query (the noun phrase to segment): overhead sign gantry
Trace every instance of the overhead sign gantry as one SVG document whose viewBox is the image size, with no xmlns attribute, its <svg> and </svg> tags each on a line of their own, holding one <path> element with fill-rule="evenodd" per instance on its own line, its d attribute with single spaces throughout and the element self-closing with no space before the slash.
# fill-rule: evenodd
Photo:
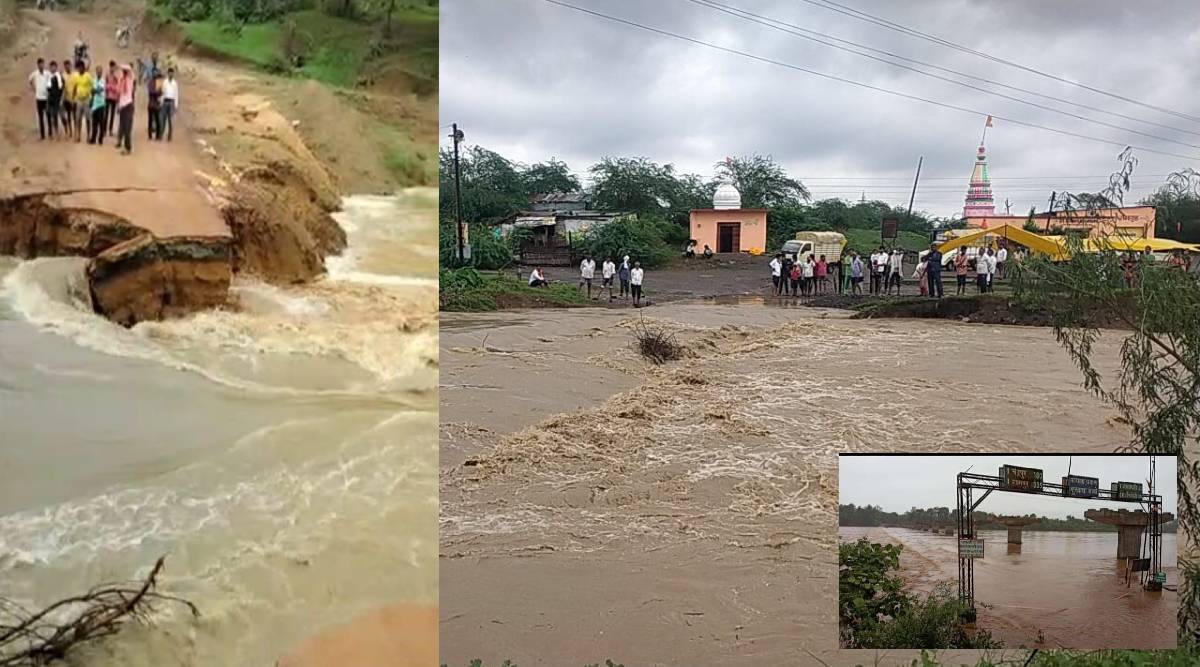
<svg viewBox="0 0 1200 667">
<path fill-rule="evenodd" d="M 971 618 L 975 613 L 974 576 L 974 560 L 984 557 L 984 541 L 978 537 L 973 512 L 992 492 L 997 491 L 1080 499 L 1141 504 L 1149 515 L 1148 559 L 1148 563 L 1137 562 L 1135 571 L 1141 571 L 1142 585 L 1148 590 L 1161 590 L 1163 578 L 1161 563 L 1161 533 L 1162 497 L 1152 493 L 1143 493 L 1141 483 L 1125 482 L 1113 482 L 1108 489 L 1102 489 L 1098 478 L 1070 474 L 1061 478 L 1061 484 L 1046 482 L 1042 470 L 1008 465 L 1002 465 L 996 477 L 964 472 L 957 474 L 957 500 L 959 580 L 959 598 L 969 606 Z M 1154 462 L 1151 456 L 1151 479 L 1153 479 Z M 983 490 L 982 495 L 975 499 L 975 490 Z"/>
</svg>

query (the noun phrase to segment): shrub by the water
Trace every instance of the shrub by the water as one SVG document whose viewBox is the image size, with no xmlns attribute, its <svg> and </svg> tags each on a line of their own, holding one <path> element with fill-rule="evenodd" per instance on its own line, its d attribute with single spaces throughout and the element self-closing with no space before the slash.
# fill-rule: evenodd
<svg viewBox="0 0 1200 667">
<path fill-rule="evenodd" d="M 902 579 L 891 573 L 898 570 L 902 546 L 873 543 L 862 537 L 859 541 L 839 545 L 839 633 L 843 648 L 992 648 L 1000 646 L 988 632 L 981 631 L 969 636 L 963 621 L 965 606 L 951 590 L 948 584 L 939 585 L 933 593 L 923 598 L 905 591 Z"/>
<path fill-rule="evenodd" d="M 581 235 L 577 244 L 579 254 L 599 258 L 613 257 L 618 263 L 624 255 L 629 255 L 632 261 L 641 262 L 644 268 L 654 268 L 664 264 L 681 251 L 687 235 L 687 231 L 678 226 L 661 220 L 627 217 L 618 219 Z"/>
</svg>

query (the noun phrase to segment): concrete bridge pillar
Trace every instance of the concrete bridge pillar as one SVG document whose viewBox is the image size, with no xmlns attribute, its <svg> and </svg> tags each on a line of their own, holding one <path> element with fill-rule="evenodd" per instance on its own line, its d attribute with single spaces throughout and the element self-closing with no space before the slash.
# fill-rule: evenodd
<svg viewBox="0 0 1200 667">
<path fill-rule="evenodd" d="M 1116 526 L 1118 533 L 1117 558 L 1124 559 L 1140 558 L 1141 554 L 1141 541 L 1143 533 L 1150 522 L 1150 515 L 1142 510 L 1135 511 L 1103 509 L 1090 509 L 1085 512 L 1084 517 L 1089 520 Z M 1172 521 L 1175 517 L 1169 513 L 1161 513 L 1160 518 L 1160 523 Z"/>
<path fill-rule="evenodd" d="M 998 517 L 997 521 L 1007 527 L 1008 535 L 1007 543 L 1011 545 L 1022 545 L 1022 527 L 1039 522 L 1036 517 Z"/>
</svg>

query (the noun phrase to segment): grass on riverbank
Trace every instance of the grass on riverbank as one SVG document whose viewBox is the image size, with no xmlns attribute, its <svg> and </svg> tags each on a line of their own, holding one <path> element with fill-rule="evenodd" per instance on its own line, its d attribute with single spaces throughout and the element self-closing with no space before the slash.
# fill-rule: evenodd
<svg viewBox="0 0 1200 667">
<path fill-rule="evenodd" d="M 543 307 L 570 307 L 587 305 L 589 301 L 573 284 L 557 283 L 545 288 L 533 288 L 510 276 L 494 274 L 486 275 L 468 267 L 451 271 L 442 271 L 440 275 L 440 309 L 444 311 L 471 312 L 484 312 L 503 309 Z"/>
<path fill-rule="evenodd" d="M 262 23 L 233 26 L 213 18 L 177 23 L 191 42 L 208 51 L 248 63 L 274 73 L 290 72 L 318 80 L 334 86 L 350 88 L 381 79 L 402 78 L 408 81 L 413 92 L 422 95 L 436 94 L 437 72 L 438 15 L 435 8 L 414 7 L 398 9 L 393 18 L 393 38 L 382 40 L 381 22 L 354 20 L 333 16 L 319 10 L 306 10 L 288 14 L 282 18 Z M 295 27 L 296 50 L 303 54 L 303 64 L 295 69 L 284 59 L 282 45 L 290 25 Z"/>
</svg>

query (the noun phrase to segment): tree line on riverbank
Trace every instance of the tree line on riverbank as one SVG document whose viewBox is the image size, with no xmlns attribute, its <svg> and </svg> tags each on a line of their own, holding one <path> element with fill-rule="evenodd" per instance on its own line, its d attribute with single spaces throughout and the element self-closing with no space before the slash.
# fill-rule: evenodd
<svg viewBox="0 0 1200 667">
<path fill-rule="evenodd" d="M 714 166 L 714 178 L 679 172 L 671 163 L 657 163 L 643 157 L 606 157 L 589 167 L 591 204 L 595 210 L 627 212 L 633 215 L 575 239 L 581 253 L 597 256 L 629 253 L 639 256 L 645 266 L 655 267 L 678 255 L 689 234 L 689 211 L 696 208 L 710 208 L 718 182 L 729 181 L 740 191 L 743 208 L 768 208 L 768 248 L 777 248 L 800 231 L 843 231 L 854 249 L 867 252 L 878 243 L 880 221 L 886 216 L 900 219 L 901 243 L 913 251 L 928 241 L 935 227 L 949 228 L 962 226 L 963 220 L 934 217 L 920 210 L 908 217 L 905 209 L 879 201 L 848 202 L 840 199 L 811 200 L 809 189 L 770 157 L 756 154 L 731 158 Z M 583 183 L 565 162 L 553 159 L 533 164 L 520 164 L 479 145 L 460 149 L 462 219 L 469 224 L 474 267 L 482 269 L 500 268 L 496 264 L 510 257 L 520 237 L 504 242 L 494 232 L 496 224 L 515 213 L 529 209 L 533 195 L 580 191 Z M 444 267 L 454 265 L 457 239 L 454 159 L 451 149 L 442 149 L 439 158 L 441 260 Z"/>
<path fill-rule="evenodd" d="M 880 506 L 856 504 L 839 504 L 839 527 L 874 527 L 887 526 L 914 527 L 934 525 L 952 526 L 957 524 L 957 509 L 945 507 L 919 508 L 914 507 L 903 513 L 885 511 Z M 1038 518 L 1038 522 L 1024 527 L 1024 531 L 1070 532 L 1116 532 L 1116 527 L 1069 515 L 1063 519 L 1044 517 L 1031 514 L 1027 516 Z M 977 527 L 984 529 L 1002 529 L 1006 527 L 996 519 L 1001 515 L 976 510 L 974 516 Z M 1163 532 L 1174 533 L 1177 529 L 1177 522 L 1173 521 L 1163 524 Z"/>
</svg>

